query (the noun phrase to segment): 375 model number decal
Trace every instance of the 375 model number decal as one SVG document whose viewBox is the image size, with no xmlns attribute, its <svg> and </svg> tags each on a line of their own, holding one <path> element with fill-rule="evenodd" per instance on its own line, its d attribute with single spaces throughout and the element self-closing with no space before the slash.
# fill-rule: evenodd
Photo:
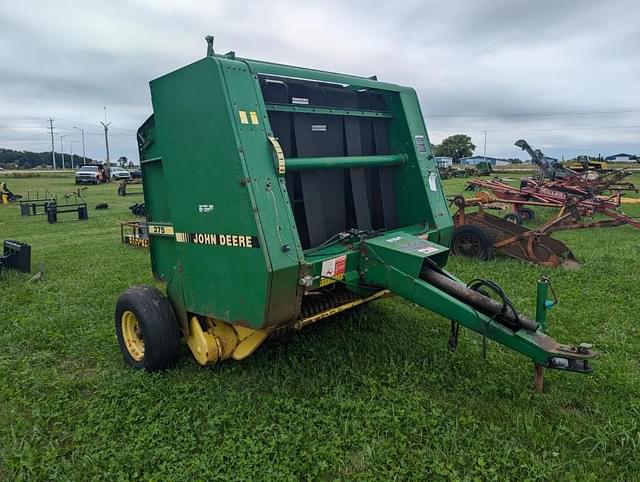
<svg viewBox="0 0 640 482">
<path fill-rule="evenodd" d="M 164 236 L 174 236 L 174 230 L 173 226 L 167 225 L 152 224 L 148 224 L 149 235 Z"/>
</svg>

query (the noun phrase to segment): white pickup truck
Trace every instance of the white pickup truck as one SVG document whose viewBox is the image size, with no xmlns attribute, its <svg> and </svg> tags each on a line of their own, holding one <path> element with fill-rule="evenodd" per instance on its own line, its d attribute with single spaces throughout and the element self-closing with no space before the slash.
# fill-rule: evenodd
<svg viewBox="0 0 640 482">
<path fill-rule="evenodd" d="M 86 183 L 93 184 L 99 184 L 101 176 L 98 166 L 94 165 L 85 165 L 80 167 L 80 169 L 75 172 L 75 184 L 82 184 Z"/>
</svg>

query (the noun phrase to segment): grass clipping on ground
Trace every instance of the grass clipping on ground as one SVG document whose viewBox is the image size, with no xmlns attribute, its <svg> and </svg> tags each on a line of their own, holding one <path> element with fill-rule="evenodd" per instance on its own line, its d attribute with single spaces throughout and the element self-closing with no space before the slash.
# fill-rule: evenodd
<svg viewBox="0 0 640 482">
<path fill-rule="evenodd" d="M 561 302 L 550 314 L 550 334 L 563 343 L 592 342 L 601 355 L 591 376 L 546 371 L 547 394 L 532 392 L 533 365 L 523 357 L 491 342 L 484 361 L 480 337 L 463 330 L 457 352 L 446 350 L 449 322 L 396 297 L 377 302 L 357 312 L 332 318 L 298 333 L 288 333 L 270 340 L 243 362 L 224 362 L 208 369 L 198 366 L 185 348 L 177 369 L 151 375 L 126 368 L 114 336 L 113 310 L 118 293 L 132 285 L 152 282 L 148 251 L 119 244 L 119 220 L 132 218 L 127 208 L 141 198 L 116 196 L 116 183 L 87 189 L 90 220 L 81 223 L 68 214 L 57 225 L 48 225 L 43 216 L 20 218 L 18 206 L 0 206 L 0 239 L 18 239 L 33 245 L 32 267 L 45 263 L 45 281 L 28 284 L 29 275 L 6 272 L 0 282 L 0 479 L 86 480 L 99 478 L 283 480 L 334 479 L 601 480 L 637 480 L 640 469 L 640 361 L 638 276 L 640 265 L 640 232 L 630 227 L 565 232 L 555 235 L 570 247 L 583 266 L 577 271 L 550 270 L 503 257 L 484 263 L 453 257 L 447 269 L 466 281 L 480 276 L 497 280 L 523 312 L 533 315 L 536 278 L 542 273 L 551 276 Z M 61 193 L 75 189 L 70 178 L 11 179 L 10 188 L 17 193 L 35 187 Z M 465 180 L 451 180 L 444 184 L 449 194 L 462 192 Z M 93 210 L 98 202 L 108 202 L 108 211 Z M 639 216 L 640 206 L 628 206 L 625 211 Z"/>
</svg>

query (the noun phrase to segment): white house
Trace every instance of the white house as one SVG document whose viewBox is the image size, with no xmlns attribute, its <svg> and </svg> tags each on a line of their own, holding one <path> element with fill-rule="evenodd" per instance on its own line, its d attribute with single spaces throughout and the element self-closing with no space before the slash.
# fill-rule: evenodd
<svg viewBox="0 0 640 482">
<path fill-rule="evenodd" d="M 465 157 L 460 159 L 460 163 L 464 165 L 476 165 L 482 162 L 487 162 L 494 166 L 503 166 L 508 165 L 511 163 L 504 159 L 496 158 L 488 156 L 480 156 L 476 155 L 476 156 Z"/>
<path fill-rule="evenodd" d="M 437 156 L 433 159 L 435 159 L 436 165 L 438 167 L 447 167 L 452 166 L 453 162 L 453 160 L 451 157 Z"/>
<path fill-rule="evenodd" d="M 638 156 L 628 154 L 624 153 L 617 153 L 619 154 L 612 155 L 605 158 L 606 161 L 610 162 L 633 163 L 639 162 L 638 157 Z"/>
</svg>

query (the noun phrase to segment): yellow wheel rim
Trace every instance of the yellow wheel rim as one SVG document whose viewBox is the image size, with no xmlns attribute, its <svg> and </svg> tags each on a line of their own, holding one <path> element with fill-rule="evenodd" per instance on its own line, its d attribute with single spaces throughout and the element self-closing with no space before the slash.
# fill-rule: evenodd
<svg viewBox="0 0 640 482">
<path fill-rule="evenodd" d="M 122 314 L 121 321 L 122 335 L 127 351 L 135 361 L 142 361 L 144 357 L 145 346 L 139 322 L 135 314 L 130 311 L 126 311 Z"/>
</svg>

